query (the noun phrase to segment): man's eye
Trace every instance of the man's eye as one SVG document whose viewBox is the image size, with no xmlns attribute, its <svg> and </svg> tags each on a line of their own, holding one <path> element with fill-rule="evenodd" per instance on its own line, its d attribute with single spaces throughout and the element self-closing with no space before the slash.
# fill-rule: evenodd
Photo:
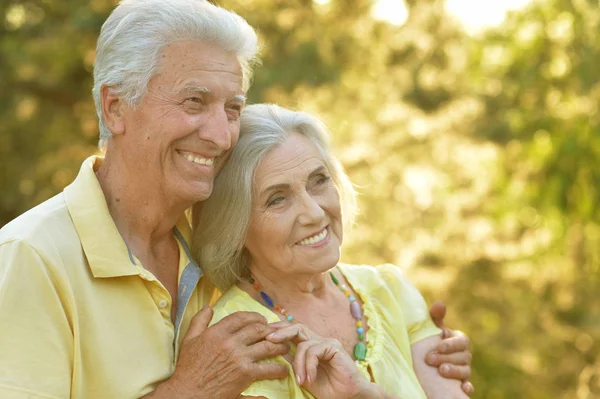
<svg viewBox="0 0 600 399">
<path fill-rule="evenodd" d="M 243 106 L 236 104 L 234 104 L 229 106 L 227 111 L 229 116 L 231 120 L 236 120 L 240 117 L 243 107 Z"/>
<path fill-rule="evenodd" d="M 195 103 L 202 104 L 202 102 L 203 102 L 201 98 L 197 97 L 193 97 L 189 98 L 185 101 L 189 101 Z"/>
</svg>

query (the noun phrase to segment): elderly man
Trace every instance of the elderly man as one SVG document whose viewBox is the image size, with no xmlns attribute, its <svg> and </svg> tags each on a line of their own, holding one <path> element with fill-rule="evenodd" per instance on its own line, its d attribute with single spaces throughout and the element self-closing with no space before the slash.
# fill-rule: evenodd
<svg viewBox="0 0 600 399">
<path fill-rule="evenodd" d="M 76 180 L 58 195 L 37 206 L 5 226 L 0 233 L 0 398 L 137 398 L 145 395 L 158 398 L 235 398 L 254 380 L 280 378 L 287 374 L 285 367 L 265 364 L 259 361 L 288 352 L 288 346 L 263 340 L 273 330 L 259 314 L 238 312 L 207 329 L 212 313 L 207 306 L 217 293 L 188 252 L 190 226 L 185 210 L 210 196 L 214 179 L 238 139 L 240 118 L 258 45 L 254 30 L 241 17 L 200 0 L 123 0 L 105 23 L 98 39 L 93 92 L 100 123 L 100 147 L 106 151 L 104 157 L 89 157 L 83 164 Z M 444 361 L 454 363 L 451 378 L 468 379 L 468 340 L 456 335 L 443 341 L 451 355 L 438 354 L 435 366 Z"/>
</svg>

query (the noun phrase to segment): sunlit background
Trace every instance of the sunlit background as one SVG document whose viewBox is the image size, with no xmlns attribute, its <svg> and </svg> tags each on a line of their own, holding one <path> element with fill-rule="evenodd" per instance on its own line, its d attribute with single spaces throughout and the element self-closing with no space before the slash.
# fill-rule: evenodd
<svg viewBox="0 0 600 399">
<path fill-rule="evenodd" d="M 263 44 L 263 65 L 258 68 L 249 96 L 252 102 L 272 102 L 317 113 L 330 126 L 336 151 L 360 193 L 360 216 L 345 242 L 344 261 L 355 263 L 394 263 L 404 268 L 429 300 L 444 299 L 449 307 L 448 325 L 464 330 L 473 340 L 475 398 L 600 399 L 600 161 L 600 39 L 600 8 L 597 0 L 504 0 L 500 1 L 434 0 L 244 0 L 224 0 L 220 3 L 244 16 L 258 31 Z M 94 152 L 98 133 L 91 93 L 95 40 L 114 0 L 4 0 L 0 5 L 0 226 L 27 209 L 57 193 L 73 179 L 83 158 Z"/>
</svg>

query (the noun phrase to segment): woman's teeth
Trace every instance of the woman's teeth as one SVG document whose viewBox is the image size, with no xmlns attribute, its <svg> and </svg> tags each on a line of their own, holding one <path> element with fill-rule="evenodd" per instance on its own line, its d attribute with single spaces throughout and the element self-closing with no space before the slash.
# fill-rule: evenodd
<svg viewBox="0 0 600 399">
<path fill-rule="evenodd" d="M 323 241 L 327 235 L 327 229 L 325 228 L 322 232 L 316 235 L 307 238 L 300 241 L 299 242 L 300 245 L 308 245 L 317 243 Z"/>
</svg>

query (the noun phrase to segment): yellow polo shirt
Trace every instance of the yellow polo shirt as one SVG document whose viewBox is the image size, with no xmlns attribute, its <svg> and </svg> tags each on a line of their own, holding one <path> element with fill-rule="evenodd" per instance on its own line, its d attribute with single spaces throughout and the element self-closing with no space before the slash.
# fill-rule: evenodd
<svg viewBox="0 0 600 399">
<path fill-rule="evenodd" d="M 76 180 L 61 193 L 27 212 L 0 229 L 0 399 L 44 398 L 55 399 L 117 399 L 138 398 L 150 392 L 174 371 L 179 347 L 192 318 L 217 293 L 188 254 L 190 228 L 187 219 L 182 219 L 174 231 L 180 247 L 178 306 L 175 325 L 170 318 L 171 298 L 164 286 L 131 254 L 110 216 L 104 196 L 94 172 L 102 162 L 102 158 L 90 157 L 83 164 Z"/>
</svg>

